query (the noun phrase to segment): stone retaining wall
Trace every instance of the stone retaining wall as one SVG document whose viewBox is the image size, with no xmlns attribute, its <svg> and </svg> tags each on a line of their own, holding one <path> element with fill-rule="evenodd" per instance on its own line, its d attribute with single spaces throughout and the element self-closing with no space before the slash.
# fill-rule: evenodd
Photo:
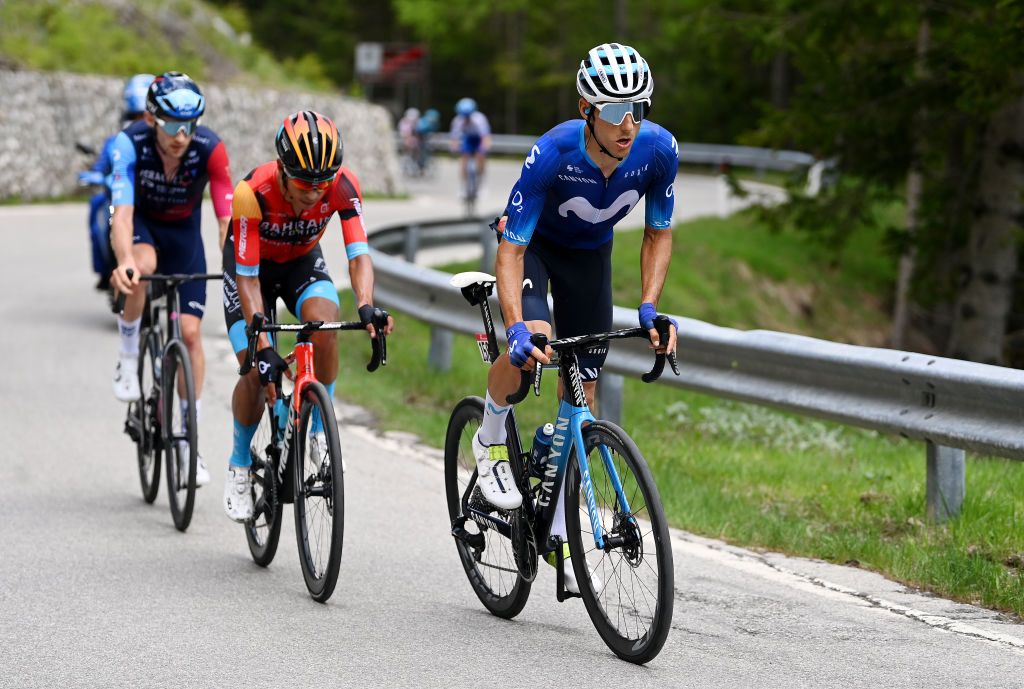
<svg viewBox="0 0 1024 689">
<path fill-rule="evenodd" d="M 69 195 L 78 189 L 77 173 L 92 164 L 92 157 L 77 151 L 76 142 L 99 149 L 106 138 L 119 129 L 124 79 L 74 74 L 0 70 L 0 198 L 45 199 Z M 399 172 L 391 118 L 384 108 L 354 99 L 336 96 L 200 84 L 208 103 L 202 123 L 215 131 L 226 144 L 235 182 L 255 166 L 275 157 L 273 138 L 284 116 L 299 109 L 315 109 L 333 118 L 340 127 L 344 144 L 344 164 L 356 172 L 364 193 L 392 194 L 399 192 Z"/>
</svg>

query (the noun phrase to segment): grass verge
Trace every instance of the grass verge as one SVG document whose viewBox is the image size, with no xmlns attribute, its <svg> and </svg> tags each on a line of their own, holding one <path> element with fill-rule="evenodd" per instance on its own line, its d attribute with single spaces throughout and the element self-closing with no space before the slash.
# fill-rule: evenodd
<svg viewBox="0 0 1024 689">
<path fill-rule="evenodd" d="M 925 520 L 925 452 L 922 444 L 628 379 L 624 427 L 633 436 L 654 472 L 672 525 L 748 547 L 762 548 L 875 570 L 904 583 L 955 599 L 1024 616 L 1024 466 L 1007 460 L 971 456 L 967 469 L 967 496 L 960 519 L 941 526 Z M 674 262 L 663 300 L 666 310 L 738 327 L 758 326 L 772 296 L 811 288 L 810 310 L 779 305 L 771 317 L 784 329 L 845 341 L 863 340 L 858 328 L 880 328 L 886 313 L 871 306 L 890 282 L 891 266 L 880 256 L 879 237 L 856 238 L 843 264 L 827 260 L 828 252 L 797 236 L 766 236 L 766 231 L 741 217 L 724 220 L 699 220 L 678 229 Z M 343 346 L 338 394 L 373 411 L 382 427 L 415 433 L 430 445 L 441 448 L 450 409 L 463 395 L 483 395 L 487 375 L 472 337 L 456 336 L 451 370 L 443 374 L 426 368 L 430 328 L 407 315 L 396 313 L 397 331 L 389 341 L 390 366 L 366 378 L 364 347 Z M 640 233 L 617 238 L 615 255 L 616 303 L 635 302 Z M 530 398 L 517 409 L 524 437 L 555 412 L 554 376 L 548 375 L 541 399 Z"/>
</svg>

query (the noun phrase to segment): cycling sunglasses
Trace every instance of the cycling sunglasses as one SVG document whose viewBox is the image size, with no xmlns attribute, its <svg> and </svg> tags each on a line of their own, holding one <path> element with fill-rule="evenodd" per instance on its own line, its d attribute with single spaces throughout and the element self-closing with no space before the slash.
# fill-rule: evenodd
<svg viewBox="0 0 1024 689">
<path fill-rule="evenodd" d="M 651 108 L 651 104 L 649 100 L 644 100 L 633 102 L 621 102 L 599 103 L 594 105 L 598 112 L 598 117 L 603 120 L 613 125 L 620 125 L 627 115 L 632 115 L 633 121 L 637 124 L 647 117 Z"/>
<path fill-rule="evenodd" d="M 168 136 L 175 137 L 180 132 L 184 131 L 187 136 L 192 136 L 195 132 L 198 125 L 198 119 L 186 120 L 163 119 L 159 117 L 154 117 L 156 123 Z"/>
<path fill-rule="evenodd" d="M 296 188 L 302 191 L 316 191 L 321 192 L 327 189 L 333 181 L 334 177 L 327 179 L 313 182 L 289 175 L 285 169 L 284 174 L 286 178 L 293 183 Z"/>
</svg>

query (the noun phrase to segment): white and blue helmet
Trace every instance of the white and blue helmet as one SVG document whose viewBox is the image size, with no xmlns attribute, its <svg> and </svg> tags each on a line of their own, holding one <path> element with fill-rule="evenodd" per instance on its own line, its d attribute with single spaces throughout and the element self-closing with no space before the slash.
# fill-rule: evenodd
<svg viewBox="0 0 1024 689">
<path fill-rule="evenodd" d="M 471 98 L 465 97 L 462 98 L 456 103 L 455 110 L 458 115 L 465 116 L 470 115 L 477 110 L 477 103 Z"/>
<path fill-rule="evenodd" d="M 158 117 L 180 120 L 198 119 L 205 112 L 205 99 L 197 84 L 186 74 L 171 71 L 164 73 L 153 81 L 147 93 L 146 108 L 149 112 Z"/>
<path fill-rule="evenodd" d="M 156 77 L 151 74 L 136 74 L 126 82 L 123 93 L 124 105 L 124 118 L 132 118 L 137 116 L 146 111 L 146 100 L 148 91 L 151 84 Z"/>
<path fill-rule="evenodd" d="M 632 102 L 645 100 L 650 101 L 653 91 L 653 78 L 648 64 L 634 48 L 616 43 L 605 43 L 590 50 L 586 58 L 581 62 L 577 75 L 577 88 L 580 96 L 592 104 L 615 102 Z"/>
</svg>

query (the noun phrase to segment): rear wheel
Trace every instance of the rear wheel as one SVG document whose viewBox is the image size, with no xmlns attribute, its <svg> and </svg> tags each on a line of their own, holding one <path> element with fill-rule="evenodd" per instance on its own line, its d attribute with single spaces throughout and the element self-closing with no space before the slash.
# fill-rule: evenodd
<svg viewBox="0 0 1024 689">
<path fill-rule="evenodd" d="M 670 628 L 673 610 L 674 568 L 667 524 L 658 491 L 645 461 L 631 438 L 619 426 L 603 421 L 595 421 L 582 430 L 592 486 L 593 508 L 604 542 L 603 550 L 596 547 L 586 487 L 582 485 L 579 467 L 573 462 L 569 473 L 566 497 L 566 522 L 574 571 L 587 610 L 602 639 L 621 659 L 640 664 L 653 659 L 664 645 Z M 620 484 L 625 505 L 616 488 Z"/>
<path fill-rule="evenodd" d="M 274 445 L 274 424 L 269 409 L 262 417 L 250 445 L 252 494 L 254 508 L 253 518 L 245 523 L 246 537 L 251 555 L 256 564 L 264 567 L 268 566 L 275 556 L 280 536 L 282 512 L 282 504 L 279 498 L 276 471 L 278 463 L 275 459 L 280 447 Z"/>
<path fill-rule="evenodd" d="M 128 414 L 129 432 L 137 444 L 137 459 L 140 482 L 144 499 L 148 503 L 152 503 L 158 494 L 163 444 L 163 439 L 159 421 L 159 406 L 161 397 L 160 354 L 160 343 L 157 334 L 152 330 L 147 330 L 142 334 L 138 370 L 139 384 L 141 397 L 139 401 L 131 403 Z"/>
<path fill-rule="evenodd" d="M 300 416 L 300 427 L 293 443 L 295 492 L 294 499 L 296 534 L 300 562 L 307 587 L 313 599 L 323 603 L 330 598 L 336 586 L 342 554 L 344 525 L 344 479 L 338 430 L 332 402 L 326 388 L 315 380 L 304 388 Z M 322 442 L 314 442 L 314 413 L 321 417 Z"/>
<path fill-rule="evenodd" d="M 478 397 L 467 397 L 460 401 L 453 410 L 447 429 L 445 447 L 445 479 L 447 503 L 458 553 L 472 588 L 486 609 L 498 617 L 510 619 L 521 613 L 529 597 L 532 584 L 521 575 L 521 563 L 517 563 L 512 541 L 491 526 L 481 525 L 463 513 L 463 497 L 468 495 L 468 505 L 487 511 L 489 515 L 505 521 L 510 519 L 510 513 L 497 509 L 476 496 L 480 492 L 475 488 L 476 463 L 472 450 L 472 438 L 479 428 L 483 417 L 483 400 Z"/>
<path fill-rule="evenodd" d="M 173 521 L 178 530 L 185 531 L 190 524 L 195 500 L 195 479 L 197 463 L 197 432 L 194 384 L 190 359 L 184 344 L 179 341 L 172 341 L 168 346 L 163 361 L 162 379 L 164 436 L 166 440 L 166 468 L 168 495 Z"/>
</svg>

